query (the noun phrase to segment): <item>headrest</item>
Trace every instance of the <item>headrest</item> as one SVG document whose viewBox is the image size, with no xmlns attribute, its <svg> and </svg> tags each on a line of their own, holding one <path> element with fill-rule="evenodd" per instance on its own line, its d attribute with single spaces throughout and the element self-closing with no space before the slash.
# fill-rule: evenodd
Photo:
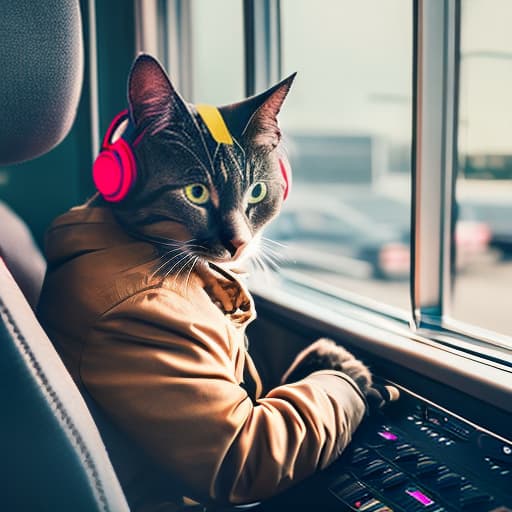
<svg viewBox="0 0 512 512">
<path fill-rule="evenodd" d="M 30 159 L 49 151 L 63 139 L 70 129 L 74 119 L 80 95 L 83 72 L 83 49 L 81 19 L 78 0 L 0 0 L 0 120 L 0 166 Z"/>
</svg>

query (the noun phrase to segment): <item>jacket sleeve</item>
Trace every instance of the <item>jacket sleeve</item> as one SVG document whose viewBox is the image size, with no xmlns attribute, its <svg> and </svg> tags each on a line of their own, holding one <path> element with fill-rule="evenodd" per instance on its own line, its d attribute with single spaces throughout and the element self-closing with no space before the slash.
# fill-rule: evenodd
<svg viewBox="0 0 512 512">
<path fill-rule="evenodd" d="M 89 334 L 81 359 L 81 377 L 86 388 L 107 414 L 171 474 L 184 483 L 195 499 L 234 503 L 256 501 L 269 497 L 326 466 L 341 453 L 364 414 L 365 406 L 357 386 L 344 374 L 334 371 L 315 372 L 301 381 L 275 388 L 254 403 L 237 381 L 228 336 L 211 328 L 210 323 L 190 320 L 199 316 L 184 299 L 165 290 L 141 292 L 108 311 Z"/>
</svg>

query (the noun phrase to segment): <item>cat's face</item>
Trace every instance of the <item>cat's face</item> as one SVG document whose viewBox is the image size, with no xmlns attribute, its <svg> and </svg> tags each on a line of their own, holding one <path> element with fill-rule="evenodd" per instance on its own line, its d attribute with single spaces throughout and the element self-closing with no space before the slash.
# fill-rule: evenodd
<svg viewBox="0 0 512 512">
<path fill-rule="evenodd" d="M 235 104 L 210 110 L 186 104 L 175 90 L 159 64 L 149 56 L 141 56 L 135 62 L 129 78 L 129 96 L 130 112 L 139 133 L 145 132 L 135 150 L 138 176 L 135 188 L 123 202 L 113 207 L 119 219 L 132 230 L 144 233 L 158 233 L 157 239 L 169 239 L 170 244 L 177 240 L 183 243 L 187 253 L 200 256 L 207 260 L 220 263 L 238 260 L 251 255 L 261 230 L 280 210 L 286 185 L 280 168 L 279 159 L 286 159 L 280 147 L 280 133 L 276 118 L 293 80 L 292 76 L 260 95 Z"/>
</svg>

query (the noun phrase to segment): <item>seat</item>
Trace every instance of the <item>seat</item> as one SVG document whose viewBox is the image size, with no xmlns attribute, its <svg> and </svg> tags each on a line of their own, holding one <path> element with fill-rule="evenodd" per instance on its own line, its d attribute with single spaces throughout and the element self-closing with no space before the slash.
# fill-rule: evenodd
<svg viewBox="0 0 512 512">
<path fill-rule="evenodd" d="M 19 511 L 81 511 L 85 512 L 102 511 L 125 512 L 129 508 L 93 419 L 82 397 L 34 315 L 30 306 L 0 256 L 0 428 L 2 448 L 0 479 L 0 510 Z M 62 140 L 72 125 L 79 100 L 83 70 L 83 52 L 79 0 L 46 0 L 40 3 L 29 0 L 1 0 L 0 5 L 0 68 L 2 72 L 0 83 L 0 165 L 31 159 L 48 151 Z M 9 221 L 0 225 L 2 232 L 11 234 L 20 227 Z M 0 252 L 15 259 L 17 247 L 9 246 Z"/>
<path fill-rule="evenodd" d="M 0 200 L 0 226 L 8 226 L 8 229 L 0 229 L 0 255 L 31 307 L 35 310 L 41 290 L 46 268 L 46 263 L 40 251 L 36 245 L 28 228 L 22 220 L 4 203 Z"/>
</svg>

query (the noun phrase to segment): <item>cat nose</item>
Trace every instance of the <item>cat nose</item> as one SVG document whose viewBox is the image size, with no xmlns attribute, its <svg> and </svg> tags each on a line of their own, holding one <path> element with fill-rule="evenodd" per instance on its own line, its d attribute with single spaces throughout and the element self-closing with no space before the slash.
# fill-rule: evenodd
<svg viewBox="0 0 512 512">
<path fill-rule="evenodd" d="M 245 248 L 248 244 L 248 240 L 240 237 L 230 239 L 226 247 L 233 258 L 237 258 Z"/>
</svg>

